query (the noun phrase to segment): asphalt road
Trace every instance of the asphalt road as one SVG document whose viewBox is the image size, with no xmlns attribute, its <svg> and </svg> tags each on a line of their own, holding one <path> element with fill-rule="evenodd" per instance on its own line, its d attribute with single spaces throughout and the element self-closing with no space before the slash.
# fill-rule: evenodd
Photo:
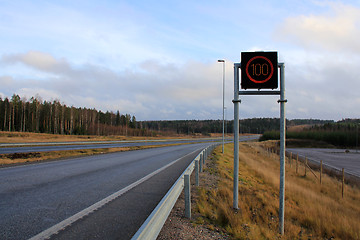
<svg viewBox="0 0 360 240">
<path fill-rule="evenodd" d="M 113 194 L 170 163 L 176 162 L 142 183 L 125 192 L 114 200 L 79 220 L 52 237 L 52 239 L 130 239 L 179 176 L 201 150 L 212 143 L 196 143 L 198 144 L 182 145 L 92 156 L 21 166 L 0 169 L 0 211 L 1 215 L 0 222 L 0 239 L 28 239 Z"/>
<path fill-rule="evenodd" d="M 96 142 L 91 143 L 87 142 L 81 142 L 73 143 L 69 142 L 63 143 L 35 143 L 3 144 L 0 143 L 0 154 L 22 153 L 33 152 L 55 151 L 66 150 L 94 149 L 99 148 L 108 148 L 129 147 L 136 146 L 157 145 L 168 144 L 189 143 L 210 142 L 219 141 L 219 139 L 183 139 L 179 140 L 156 140 L 146 141 L 142 140 L 138 141 L 118 141 Z"/>
<path fill-rule="evenodd" d="M 352 150 L 348 153 L 345 152 L 345 149 L 331 149 L 309 148 L 287 148 L 286 150 L 295 154 L 299 154 L 301 156 L 306 157 L 310 160 L 320 163 L 321 160 L 323 160 L 323 164 L 325 164 L 336 169 L 341 170 L 343 167 L 346 172 L 360 177 L 360 152 L 355 152 L 355 150 Z"/>
</svg>

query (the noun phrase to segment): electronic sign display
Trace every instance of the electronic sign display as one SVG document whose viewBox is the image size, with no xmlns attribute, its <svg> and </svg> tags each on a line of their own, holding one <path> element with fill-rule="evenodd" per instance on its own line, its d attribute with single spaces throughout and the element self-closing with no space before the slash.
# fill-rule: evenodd
<svg viewBox="0 0 360 240">
<path fill-rule="evenodd" d="M 241 89 L 274 89 L 278 88 L 278 65 L 277 52 L 241 52 Z"/>
</svg>

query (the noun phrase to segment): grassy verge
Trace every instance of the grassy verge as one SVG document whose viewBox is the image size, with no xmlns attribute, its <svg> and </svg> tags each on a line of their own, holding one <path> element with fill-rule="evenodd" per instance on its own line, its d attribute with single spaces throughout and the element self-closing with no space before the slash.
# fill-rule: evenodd
<svg viewBox="0 0 360 240">
<path fill-rule="evenodd" d="M 120 135 L 101 136 L 93 135 L 68 135 L 52 134 L 42 133 L 20 132 L 16 132 L 0 131 L 0 143 L 22 143 L 45 142 L 61 142 L 90 141 L 88 142 L 97 141 L 110 141 L 133 140 L 144 140 L 173 139 L 201 138 L 204 136 L 184 135 L 165 136 L 151 137 L 122 136 Z M 211 134 L 211 137 L 220 137 L 220 134 Z"/>
<path fill-rule="evenodd" d="M 226 145 L 224 155 L 221 154 L 221 149 L 217 148 L 213 155 L 217 163 L 215 168 L 207 171 L 220 176 L 219 181 L 216 188 L 200 188 L 197 210 L 202 216 L 203 220 L 221 227 L 225 231 L 229 233 L 234 239 L 360 239 L 360 191 L 357 187 L 346 186 L 345 197 L 341 198 L 341 183 L 337 180 L 328 176 L 324 176 L 322 186 L 311 176 L 296 175 L 295 168 L 286 167 L 285 229 L 285 235 L 281 237 L 278 233 L 279 224 L 278 220 L 279 192 L 279 161 L 278 157 L 266 155 L 262 144 L 276 144 L 272 142 L 263 143 L 240 143 L 239 194 L 239 211 L 232 210 L 233 162 L 233 145 Z"/>
<path fill-rule="evenodd" d="M 144 149 L 155 148 L 168 146 L 179 145 L 183 144 L 165 144 L 163 145 L 158 145 L 136 146 L 129 147 L 111 148 L 90 149 L 74 150 L 53 151 L 49 152 L 38 152 L 22 153 L 4 154 L 0 154 L 0 166 L 5 166 L 17 164 L 22 164 L 27 163 L 45 161 L 66 158 L 84 156 L 99 154 L 128 151 Z"/>
</svg>

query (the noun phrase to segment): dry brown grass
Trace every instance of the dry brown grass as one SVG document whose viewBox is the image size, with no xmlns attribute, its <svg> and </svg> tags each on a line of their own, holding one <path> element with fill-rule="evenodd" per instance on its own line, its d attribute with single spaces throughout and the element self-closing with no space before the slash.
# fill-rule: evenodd
<svg viewBox="0 0 360 240">
<path fill-rule="evenodd" d="M 124 140 L 127 139 L 123 136 L 104 136 L 82 135 L 70 135 L 50 134 L 42 133 L 20 132 L 12 132 L 0 131 L 0 143 L 21 143 L 44 142 L 62 142 L 85 141 L 93 141 L 116 140 Z"/>
<path fill-rule="evenodd" d="M 278 234 L 279 223 L 278 218 L 279 194 L 279 158 L 275 154 L 269 156 L 264 150 L 263 143 L 240 143 L 239 192 L 239 210 L 235 212 L 232 208 L 233 145 L 226 145 L 223 157 L 220 148 L 216 149 L 213 156 L 219 160 L 216 172 L 220 175 L 220 181 L 217 189 L 208 190 L 203 188 L 199 192 L 200 196 L 197 209 L 207 220 L 221 226 L 236 239 L 360 239 L 360 190 L 355 187 L 346 186 L 345 197 L 341 198 L 341 183 L 337 180 L 325 175 L 321 186 L 317 179 L 310 175 L 306 177 L 295 173 L 295 166 L 291 169 L 288 163 L 286 167 L 285 233 L 284 237 Z M 275 142 L 266 142 L 267 147 L 271 147 Z"/>
<path fill-rule="evenodd" d="M 303 131 L 303 130 L 311 128 L 311 127 L 315 125 L 307 124 L 302 124 L 304 125 L 289 126 L 287 129 L 287 131 L 298 132 Z"/>
<path fill-rule="evenodd" d="M 23 143 L 46 142 L 64 142 L 87 141 L 103 141 L 126 140 L 142 140 L 146 139 L 150 140 L 163 139 L 172 139 L 177 138 L 175 139 L 190 138 L 201 138 L 205 136 L 183 135 L 166 136 L 148 137 L 124 136 L 118 135 L 104 136 L 90 135 L 68 135 L 52 134 L 42 133 L 20 132 L 14 132 L 0 131 L 0 143 Z M 212 137 L 218 137 L 217 135 Z"/>
<path fill-rule="evenodd" d="M 0 154 L 0 166 L 6 166 L 10 165 L 37 162 L 53 160 L 68 158 L 72 157 L 87 156 L 91 155 L 108 153 L 129 151 L 136 150 L 154 148 L 177 145 L 182 145 L 180 144 L 166 144 L 162 145 L 135 146 L 130 147 L 110 148 L 91 149 L 73 150 L 54 151 L 48 152 L 35 152 L 15 154 Z"/>
</svg>

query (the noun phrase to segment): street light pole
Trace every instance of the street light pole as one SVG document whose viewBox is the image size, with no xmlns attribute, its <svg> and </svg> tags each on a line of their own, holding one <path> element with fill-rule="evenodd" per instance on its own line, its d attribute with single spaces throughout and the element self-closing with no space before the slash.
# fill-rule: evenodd
<svg viewBox="0 0 360 240">
<path fill-rule="evenodd" d="M 224 128 L 225 130 L 224 122 L 225 124 L 224 117 L 224 106 L 225 90 L 225 60 L 221 60 L 223 59 L 219 60 L 218 61 L 218 62 L 222 62 L 223 64 L 223 101 L 222 112 L 223 120 L 222 137 L 222 153 L 224 153 Z"/>
<path fill-rule="evenodd" d="M 358 127 L 359 123 L 357 123 L 356 128 L 356 154 L 358 151 Z"/>
<path fill-rule="evenodd" d="M 225 115 L 224 119 L 225 117 L 225 137 L 227 133 L 227 107 L 224 107 Z"/>
</svg>

